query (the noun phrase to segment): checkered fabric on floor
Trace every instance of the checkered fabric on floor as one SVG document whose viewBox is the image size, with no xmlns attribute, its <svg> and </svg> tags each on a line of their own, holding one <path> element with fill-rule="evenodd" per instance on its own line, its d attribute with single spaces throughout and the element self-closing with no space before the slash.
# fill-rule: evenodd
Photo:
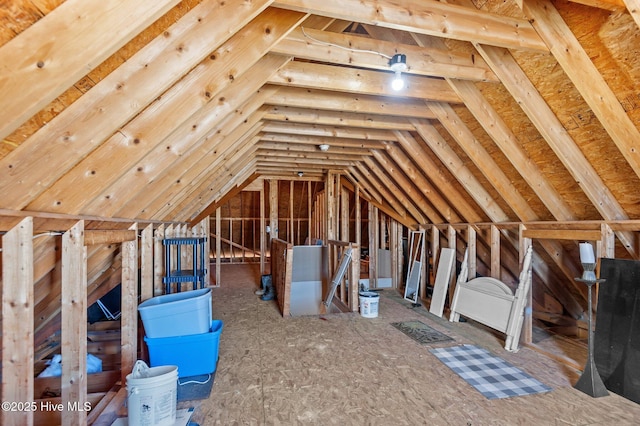
<svg viewBox="0 0 640 426">
<path fill-rule="evenodd" d="M 452 338 L 428 326 L 420 321 L 407 321 L 405 322 L 400 322 L 392 323 L 390 324 L 421 344 L 429 344 L 453 340 Z"/>
<path fill-rule="evenodd" d="M 430 352 L 488 399 L 495 399 L 539 393 L 548 392 L 551 388 L 543 384 L 519 369 L 512 366 L 500 358 L 491 354 L 487 350 L 471 345 L 461 345 L 452 347 L 431 349 Z"/>
</svg>

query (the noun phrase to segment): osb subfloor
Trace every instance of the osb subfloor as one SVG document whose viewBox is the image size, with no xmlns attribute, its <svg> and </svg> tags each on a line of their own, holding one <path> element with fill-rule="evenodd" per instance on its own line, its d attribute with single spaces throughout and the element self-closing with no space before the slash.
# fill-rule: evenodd
<svg viewBox="0 0 640 426">
<path fill-rule="evenodd" d="M 340 425 L 633 425 L 640 423 L 640 406 L 615 394 L 596 399 L 572 388 L 580 372 L 525 346 L 516 354 L 505 352 L 501 338 L 471 323 L 451 323 L 431 315 L 423 308 L 414 308 L 391 290 L 385 290 L 381 297 L 378 318 L 365 318 L 357 314 L 335 314 L 318 317 L 282 318 L 274 301 L 262 301 L 254 293 L 260 282 L 258 265 L 223 265 L 221 287 L 213 290 L 213 315 L 225 322 L 220 341 L 218 365 L 212 392 L 209 400 L 180 403 L 179 407 L 196 407 L 192 420 L 202 425 L 293 425 L 297 424 Z M 553 388 L 549 393 L 489 401 L 446 367 L 428 351 L 437 345 L 422 346 L 393 327 L 389 323 L 417 319 L 454 338 L 456 342 L 443 342 L 440 346 L 469 343 L 484 347 Z"/>
</svg>

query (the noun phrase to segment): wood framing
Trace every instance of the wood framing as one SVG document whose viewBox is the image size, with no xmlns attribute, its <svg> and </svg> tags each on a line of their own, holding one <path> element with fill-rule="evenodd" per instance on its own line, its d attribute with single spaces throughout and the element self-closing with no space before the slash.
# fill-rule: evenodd
<svg viewBox="0 0 640 426">
<path fill-rule="evenodd" d="M 33 401 L 34 389 L 34 340 L 33 321 L 34 317 L 33 238 L 33 218 L 27 216 L 2 237 L 2 394 L 3 402 L 18 403 Z M 34 410 L 3 410 L 1 414 L 3 425 L 32 425 L 34 420 Z"/>
</svg>

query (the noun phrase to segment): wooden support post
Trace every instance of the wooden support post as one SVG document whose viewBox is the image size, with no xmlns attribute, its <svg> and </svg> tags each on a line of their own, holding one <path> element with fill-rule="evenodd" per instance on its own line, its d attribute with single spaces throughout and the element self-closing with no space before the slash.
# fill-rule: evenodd
<svg viewBox="0 0 640 426">
<path fill-rule="evenodd" d="M 221 234 L 221 207 L 218 207 L 215 212 L 216 242 L 216 272 L 215 277 L 216 287 L 221 287 L 221 265 L 222 261 Z"/>
<path fill-rule="evenodd" d="M 67 409 L 61 413 L 61 425 L 83 425 L 86 419 L 85 402 L 87 402 L 87 379 L 86 375 L 87 343 L 87 252 L 84 243 L 84 221 L 79 221 L 62 236 L 62 249 L 61 270 L 62 276 L 61 305 L 61 341 L 62 369 L 61 386 L 63 407 L 79 407 L 75 410 Z"/>
<path fill-rule="evenodd" d="M 260 245 L 260 270 L 262 275 L 267 274 L 266 267 L 265 256 L 267 248 L 266 247 L 266 233 L 265 202 L 264 183 L 259 192 L 259 202 L 260 222 L 259 229 Z"/>
<path fill-rule="evenodd" d="M 206 249 L 204 250 L 203 257 L 204 255 L 203 263 L 205 271 L 204 280 L 204 286 L 210 285 L 211 281 L 210 260 L 210 247 L 207 243 Z M 206 238 L 207 242 L 210 237 L 210 219 L 208 215 L 197 225 L 198 232 L 197 236 Z"/>
<path fill-rule="evenodd" d="M 454 259 L 457 259 L 457 234 L 456 229 L 452 226 L 448 226 L 447 229 L 448 247 L 454 251 Z M 451 275 L 451 279 L 450 284 L 448 289 L 449 295 L 449 300 L 452 302 L 455 291 L 455 285 L 457 278 L 455 263 L 454 260 L 454 266 L 453 271 Z"/>
<path fill-rule="evenodd" d="M 154 252 L 153 256 L 154 260 L 154 281 L 153 286 L 154 292 L 154 296 L 163 295 L 165 287 L 163 282 L 164 268 L 163 246 L 162 241 L 164 239 L 165 225 L 161 223 L 155 231 L 154 240 Z"/>
<path fill-rule="evenodd" d="M 352 312 L 358 312 L 359 308 L 359 287 L 360 265 L 360 250 L 359 245 L 355 245 L 351 244 L 352 252 L 350 272 L 350 285 L 349 306 Z"/>
<path fill-rule="evenodd" d="M 368 204 L 368 218 L 369 246 L 369 284 L 371 289 L 377 287 L 377 283 L 378 275 L 377 271 L 378 251 L 378 209 L 371 203 Z"/>
<path fill-rule="evenodd" d="M 294 191 L 294 181 L 292 180 L 290 181 L 289 190 L 289 236 L 288 240 L 292 245 L 296 243 L 294 228 L 294 210 L 293 205 L 294 199 L 293 195 Z"/>
<path fill-rule="evenodd" d="M 499 228 L 495 225 L 491 224 L 490 232 L 491 258 L 491 277 L 495 278 L 500 280 L 501 276 L 501 268 L 500 251 L 501 243 L 500 245 L 501 234 Z"/>
<path fill-rule="evenodd" d="M 326 205 L 325 209 L 326 213 L 326 221 L 327 231 L 326 240 L 338 240 L 336 225 L 337 224 L 336 215 L 338 200 L 337 202 L 336 183 L 336 176 L 335 172 L 329 171 L 327 174 L 327 178 L 325 187 L 326 189 Z"/>
<path fill-rule="evenodd" d="M 2 403 L 21 403 L 33 401 L 34 395 L 34 278 L 33 251 L 33 217 L 26 217 L 10 230 L 2 238 Z M 34 415 L 32 410 L 13 411 L 2 409 L 0 424 L 11 426 L 33 425 Z"/>
<path fill-rule="evenodd" d="M 308 210 L 307 223 L 307 235 L 309 240 L 309 244 L 312 244 L 312 204 L 313 202 L 312 197 L 311 182 L 308 182 L 307 189 L 307 206 Z"/>
<path fill-rule="evenodd" d="M 530 280 L 529 291 L 526 296 L 527 300 L 524 315 L 521 337 L 521 341 L 526 344 L 531 344 L 533 340 L 533 323 L 532 319 L 533 317 L 532 313 L 533 307 L 533 291 L 532 274 L 528 274 L 528 279 Z M 523 237 L 523 234 L 526 229 L 525 225 L 519 224 L 519 262 L 520 268 L 522 268 L 524 257 L 527 251 L 532 244 L 532 239 Z M 524 285 L 523 283 L 519 283 L 519 285 Z"/>
<path fill-rule="evenodd" d="M 356 184 L 355 189 L 355 242 L 360 249 L 362 243 L 361 238 L 362 227 L 361 210 L 360 190 L 360 186 Z M 359 256 L 358 261 L 359 263 Z"/>
<path fill-rule="evenodd" d="M 122 243 L 121 251 L 122 255 L 122 279 L 121 284 L 122 288 L 121 297 L 121 378 L 123 385 L 126 381 L 126 375 L 132 371 L 137 355 L 137 342 L 138 336 L 137 329 L 138 317 L 137 313 L 138 299 L 138 247 L 137 240 Z M 137 231 L 137 224 L 134 224 L 130 229 Z"/>
<path fill-rule="evenodd" d="M 269 218 L 270 234 L 269 232 L 270 239 L 278 238 L 278 229 L 279 225 L 278 220 L 279 220 L 278 213 L 278 181 L 272 178 L 269 182 L 269 200 L 270 214 Z"/>
<path fill-rule="evenodd" d="M 392 219 L 390 225 L 389 233 L 390 237 L 389 240 L 390 262 L 392 285 L 393 288 L 400 288 L 402 281 L 402 276 L 401 269 L 399 272 L 401 254 L 402 250 L 401 241 L 398 237 L 398 223 Z"/>
<path fill-rule="evenodd" d="M 440 231 L 434 224 L 431 228 L 431 243 L 432 261 L 432 265 L 433 277 L 435 281 L 435 276 L 437 269 L 440 247 Z"/>
<path fill-rule="evenodd" d="M 600 257 L 615 258 L 615 233 L 608 224 L 604 223 L 601 226 L 601 241 L 602 249 L 600 252 Z"/>
<path fill-rule="evenodd" d="M 141 270 L 141 302 L 154 296 L 153 271 L 154 266 L 153 251 L 154 240 L 153 235 L 153 225 L 151 224 L 143 229 L 141 237 L 141 243 L 140 254 L 141 260 L 140 264 Z"/>
<path fill-rule="evenodd" d="M 475 228 L 471 225 L 467 225 L 467 236 L 468 258 L 468 275 L 469 279 L 475 278 L 477 274 L 477 234 Z"/>
<path fill-rule="evenodd" d="M 349 194 L 346 188 L 342 187 L 340 190 L 340 228 L 341 240 L 346 242 L 350 241 L 349 216 Z"/>
</svg>

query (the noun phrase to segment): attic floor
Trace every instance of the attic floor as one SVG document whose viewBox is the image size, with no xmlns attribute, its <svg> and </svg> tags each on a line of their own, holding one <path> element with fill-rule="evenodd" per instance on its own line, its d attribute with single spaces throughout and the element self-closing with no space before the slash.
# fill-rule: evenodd
<svg viewBox="0 0 640 426">
<path fill-rule="evenodd" d="M 218 368 L 209 400 L 180 403 L 179 408 L 196 407 L 192 420 L 202 425 L 291 425 L 295 424 L 384 425 L 623 425 L 639 424 L 640 406 L 615 394 L 601 398 L 593 398 L 573 388 L 580 372 L 556 361 L 557 357 L 574 358 L 576 365 L 583 365 L 586 355 L 571 347 L 563 354 L 562 342 L 545 344 L 558 355 L 550 358 L 526 346 L 514 355 L 505 351 L 501 337 L 470 323 L 451 323 L 430 314 L 423 308 L 413 308 L 390 290 L 382 292 L 378 318 L 365 318 L 357 314 L 337 314 L 308 317 L 282 318 L 275 303 L 262 301 L 253 294 L 259 283 L 258 265 L 222 265 L 222 287 L 213 290 L 213 316 L 225 322 L 220 341 Z M 488 400 L 447 368 L 429 352 L 429 348 L 467 343 L 481 346 L 551 387 L 552 392 L 506 399 Z M 390 322 L 419 320 L 455 339 L 455 341 L 425 346 L 416 342 L 394 328 Z"/>
</svg>

